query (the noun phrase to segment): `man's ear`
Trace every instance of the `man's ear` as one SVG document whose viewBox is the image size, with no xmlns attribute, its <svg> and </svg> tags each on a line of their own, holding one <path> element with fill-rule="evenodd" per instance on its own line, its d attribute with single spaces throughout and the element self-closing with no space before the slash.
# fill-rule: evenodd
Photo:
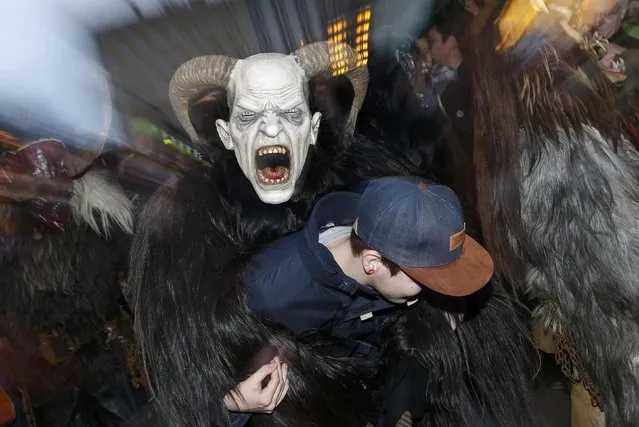
<svg viewBox="0 0 639 427">
<path fill-rule="evenodd" d="M 216 127 L 218 134 L 224 145 L 227 150 L 231 150 L 234 148 L 233 145 L 229 130 L 229 122 L 225 121 L 221 119 L 216 119 Z"/>
<path fill-rule="evenodd" d="M 315 145 L 317 140 L 322 114 L 319 112 L 315 112 L 317 113 L 314 113 L 311 119 L 311 135 L 309 143 L 311 145 Z"/>
<path fill-rule="evenodd" d="M 367 275 L 371 275 L 379 273 L 384 267 L 383 263 L 381 262 L 382 258 L 381 254 L 374 250 L 369 249 L 365 249 L 362 254 L 362 263 L 364 270 Z"/>
</svg>

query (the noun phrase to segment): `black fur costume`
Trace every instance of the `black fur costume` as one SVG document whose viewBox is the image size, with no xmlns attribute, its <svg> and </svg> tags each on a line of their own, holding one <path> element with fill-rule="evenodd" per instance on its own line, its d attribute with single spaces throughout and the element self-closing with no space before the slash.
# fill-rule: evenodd
<svg viewBox="0 0 639 427">
<path fill-rule="evenodd" d="M 252 315 L 245 303 L 241 280 L 242 270 L 250 255 L 272 240 L 302 228 L 316 199 L 329 191 L 345 188 L 370 178 L 412 173 L 407 162 L 383 149 L 384 144 L 372 138 L 374 128 L 365 129 L 369 138 L 344 136 L 341 116 L 333 111 L 326 112 L 318 141 L 310 150 L 300 188 L 290 201 L 277 205 L 262 203 L 241 171 L 233 153 L 222 149 L 211 127 L 217 117 L 229 117 L 224 97 L 218 93 L 216 106 L 223 110 L 205 113 L 198 126 L 200 134 L 208 135 L 210 144 L 200 148 L 207 151 L 213 165 L 207 176 L 190 176 L 159 189 L 143 210 L 132 247 L 129 282 L 134 292 L 135 325 L 153 391 L 166 421 L 177 426 L 209 427 L 226 413 L 222 402 L 225 394 L 278 352 L 289 366 L 290 390 L 273 415 L 253 415 L 250 425 L 299 426 L 358 426 L 368 411 L 371 392 L 362 386 L 371 375 L 361 361 L 337 359 L 322 355 L 323 336 L 294 337 L 278 325 L 269 325 Z M 463 414 L 464 423 L 435 424 L 471 406 L 482 411 L 488 407 L 494 415 L 506 415 L 495 419 L 493 426 L 531 426 L 529 345 L 522 345 L 526 335 L 509 302 L 497 297 L 488 304 L 493 310 L 483 310 L 467 328 L 482 335 L 465 338 L 466 325 L 460 327 L 458 342 L 447 323 L 430 323 L 433 318 L 443 319 L 442 311 L 424 302 L 389 322 L 395 337 L 388 340 L 388 351 L 402 354 L 401 360 L 388 355 L 388 388 L 399 382 L 397 404 L 388 409 L 402 412 L 412 406 L 417 417 L 426 405 L 430 415 L 420 425 L 478 425 Z M 491 380 L 478 390 L 472 382 L 473 370 L 490 365 L 490 357 L 502 357 L 504 351 L 511 351 L 506 369 L 488 370 L 481 379 Z M 401 391 L 405 384 L 419 388 L 415 404 L 411 405 Z M 395 381 L 395 375 L 403 377 L 408 369 L 419 374 L 411 381 Z M 434 397 L 426 381 L 444 381 Z M 434 368 L 455 383 L 449 391 L 447 378 L 431 377 Z M 311 96 L 311 111 L 324 111 L 321 104 Z M 473 338 L 483 345 L 483 349 L 467 348 Z M 492 326 L 487 335 L 482 318 Z M 508 383 L 510 387 L 494 389 Z"/>
<path fill-rule="evenodd" d="M 126 252 L 117 244 L 129 240 L 132 229 L 132 203 L 106 170 L 97 163 L 73 177 L 67 147 L 58 141 L 48 140 L 29 145 L 23 150 L 30 150 L 37 163 L 31 164 L 11 153 L 1 158 L 0 165 L 4 172 L 10 171 L 10 181 L 4 180 L 0 208 L 0 220 L 4 226 L 0 242 L 0 336 L 8 344 L 1 356 L 1 375 L 24 397 L 28 424 L 52 427 L 82 426 L 101 427 L 117 426 L 130 417 L 138 406 L 146 403 L 144 388 L 135 391 L 128 373 L 135 363 L 131 318 L 122 299 L 121 284 L 126 265 Z M 17 171 L 37 177 L 38 186 L 34 193 L 28 183 L 22 187 L 15 179 Z"/>
<path fill-rule="evenodd" d="M 477 168 L 479 209 L 488 248 L 495 258 L 497 266 L 509 281 L 539 303 L 537 318 L 555 335 L 562 355 L 577 356 L 565 371 L 573 380 L 585 382 L 585 388 L 594 386 L 593 397 L 598 397 L 609 427 L 639 426 L 639 274 L 639 154 L 621 135 L 624 128 L 612 87 L 595 63 L 574 43 L 568 43 L 557 21 L 547 26 L 557 37 L 530 30 L 510 48 L 496 52 L 500 37 L 492 25 L 486 25 L 475 41 L 473 52 L 475 119 L 475 164 Z"/>
</svg>

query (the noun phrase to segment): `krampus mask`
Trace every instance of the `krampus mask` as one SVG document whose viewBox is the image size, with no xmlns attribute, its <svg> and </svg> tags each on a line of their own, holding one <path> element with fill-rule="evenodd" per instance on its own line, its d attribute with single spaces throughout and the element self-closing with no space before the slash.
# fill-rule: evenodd
<svg viewBox="0 0 639 427">
<path fill-rule="evenodd" d="M 316 143 L 322 113 L 310 111 L 308 84 L 312 77 L 335 68 L 352 70 L 344 74 L 352 83 L 355 94 L 348 120 L 348 130 L 352 133 L 359 110 L 363 102 L 368 82 L 368 74 L 365 68 L 357 66 L 357 54 L 347 45 L 324 42 L 318 42 L 303 47 L 289 55 L 274 53 L 257 54 L 242 60 L 224 56 L 208 56 L 195 58 L 182 65 L 176 72 L 170 84 L 170 100 L 177 117 L 192 140 L 198 144 L 199 138 L 189 116 L 189 104 L 193 95 L 216 86 L 222 86 L 227 90 L 230 115 L 229 120 L 217 119 L 216 125 L 219 136 L 227 150 L 234 150 L 239 165 L 260 199 L 265 203 L 274 204 L 284 203 L 292 197 L 306 161 L 309 146 Z"/>
</svg>

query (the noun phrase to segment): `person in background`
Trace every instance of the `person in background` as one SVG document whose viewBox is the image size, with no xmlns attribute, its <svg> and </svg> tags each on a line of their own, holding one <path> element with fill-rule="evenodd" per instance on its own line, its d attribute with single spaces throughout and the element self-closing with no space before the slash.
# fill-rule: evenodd
<svg viewBox="0 0 639 427">
<path fill-rule="evenodd" d="M 472 109 L 472 92 L 471 73 L 464 61 L 464 48 L 467 32 L 475 16 L 463 6 L 453 2 L 453 4 L 438 12 L 425 32 L 432 60 L 456 72 L 455 79 L 447 83 L 438 100 L 440 113 L 439 120 L 446 144 L 440 161 L 443 166 L 442 182 L 451 187 L 460 197 L 468 227 L 469 234 L 479 238 L 481 233 L 478 217 L 476 211 L 475 176 L 473 158 L 474 127 Z"/>
</svg>

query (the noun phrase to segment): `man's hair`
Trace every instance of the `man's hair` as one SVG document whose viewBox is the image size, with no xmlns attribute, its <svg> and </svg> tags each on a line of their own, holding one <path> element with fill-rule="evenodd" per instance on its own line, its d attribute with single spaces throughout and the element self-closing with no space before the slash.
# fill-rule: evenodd
<svg viewBox="0 0 639 427">
<path fill-rule="evenodd" d="M 376 250 L 362 241 L 357 235 L 353 229 L 351 232 L 350 241 L 352 252 L 354 256 L 358 256 L 365 250 Z M 401 271 L 400 266 L 386 258 L 382 254 L 381 262 L 390 270 L 391 276 L 395 276 L 397 274 Z"/>
<path fill-rule="evenodd" d="M 420 38 L 427 39 L 428 30 L 433 29 L 439 32 L 442 36 L 442 41 L 445 42 L 449 37 L 453 36 L 461 47 L 469 27 L 474 16 L 456 1 L 451 0 L 448 5 L 439 10 L 434 16 L 432 21 L 428 27 L 420 34 Z"/>
</svg>

